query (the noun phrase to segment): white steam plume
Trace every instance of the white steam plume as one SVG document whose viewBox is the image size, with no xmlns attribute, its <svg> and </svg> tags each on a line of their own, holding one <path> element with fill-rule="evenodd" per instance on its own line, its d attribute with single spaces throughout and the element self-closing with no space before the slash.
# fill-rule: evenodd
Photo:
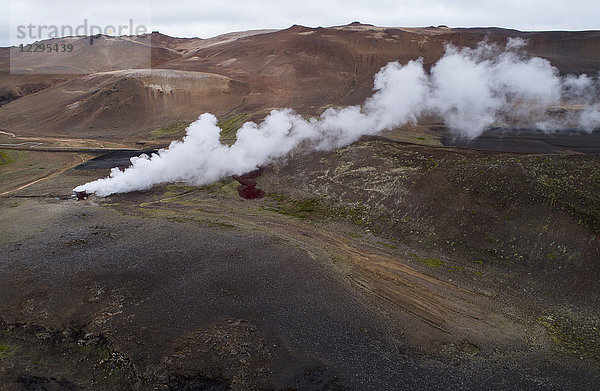
<svg viewBox="0 0 600 391">
<path fill-rule="evenodd" d="M 327 110 L 318 118 L 305 119 L 290 109 L 274 110 L 259 124 L 247 122 L 237 131 L 237 140 L 232 146 L 220 144 L 220 131 L 216 118 L 211 114 L 204 114 L 187 128 L 187 133 L 183 140 L 172 142 L 169 147 L 149 156 L 143 155 L 131 159 L 132 165 L 124 170 L 113 168 L 109 176 L 77 187 L 74 191 L 84 191 L 102 196 L 118 193 L 148 189 L 156 184 L 183 181 L 196 185 L 206 185 L 225 176 L 243 174 L 284 156 L 302 143 L 319 150 L 329 150 L 350 144 L 362 136 L 376 133 L 416 121 L 422 115 L 439 115 L 456 136 L 471 139 L 477 137 L 491 124 L 523 124 L 544 130 L 574 127 L 588 131 L 600 127 L 599 79 L 585 75 L 560 77 L 557 69 L 546 60 L 522 56 L 517 52 L 525 43 L 519 39 L 509 39 L 505 48 L 483 42 L 473 49 L 447 46 L 445 55 L 426 73 L 421 60 L 411 61 L 404 65 L 394 62 L 387 64 L 374 77 L 374 94 L 363 105 Z M 577 104 L 584 108 L 557 118 L 547 117 L 547 108 L 561 104 Z"/>
</svg>

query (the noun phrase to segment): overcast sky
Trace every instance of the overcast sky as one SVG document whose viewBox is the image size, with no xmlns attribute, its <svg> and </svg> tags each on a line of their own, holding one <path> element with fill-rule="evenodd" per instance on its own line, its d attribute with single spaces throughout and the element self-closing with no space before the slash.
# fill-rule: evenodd
<svg viewBox="0 0 600 391">
<path fill-rule="evenodd" d="M 145 0 L 71 1 L 23 0 L 0 0 L 0 45 L 5 46 L 12 40 L 12 44 L 36 41 L 37 35 L 18 39 L 18 26 L 70 26 L 74 28 L 83 24 L 85 18 L 89 24 L 104 28 L 110 25 L 127 25 L 132 18 L 135 26 L 143 26 L 150 31 L 155 30 L 174 36 L 205 38 L 228 32 L 262 28 L 286 28 L 294 24 L 316 27 L 346 24 L 355 21 L 383 26 L 403 27 L 441 25 L 452 27 L 492 26 L 528 30 L 577 30 L 600 29 L 600 0 L 574 0 L 568 1 L 538 0 L 384 0 L 367 2 L 363 0 L 298 0 L 287 2 L 279 0 L 210 1 L 176 0 L 153 1 Z"/>
</svg>

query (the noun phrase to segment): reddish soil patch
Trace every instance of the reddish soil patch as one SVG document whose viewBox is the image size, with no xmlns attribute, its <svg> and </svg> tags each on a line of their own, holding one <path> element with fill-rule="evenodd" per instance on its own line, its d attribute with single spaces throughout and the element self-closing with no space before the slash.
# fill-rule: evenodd
<svg viewBox="0 0 600 391">
<path fill-rule="evenodd" d="M 264 169 L 260 168 L 240 176 L 233 176 L 233 179 L 237 180 L 240 184 L 237 189 L 240 196 L 245 199 L 257 199 L 262 198 L 266 195 L 264 191 L 256 187 L 257 183 L 256 179 L 262 174 L 263 170 Z"/>
</svg>

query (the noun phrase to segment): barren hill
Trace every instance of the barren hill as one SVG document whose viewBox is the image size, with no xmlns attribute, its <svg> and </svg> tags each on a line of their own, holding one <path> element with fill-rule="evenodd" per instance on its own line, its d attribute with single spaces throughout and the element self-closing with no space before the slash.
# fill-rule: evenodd
<svg viewBox="0 0 600 391">
<path fill-rule="evenodd" d="M 250 83 L 252 93 L 247 102 L 248 110 L 257 107 L 292 107 L 299 111 L 313 114 L 320 112 L 325 105 L 342 105 L 359 104 L 372 93 L 373 75 L 388 62 L 397 60 L 403 63 L 422 57 L 426 66 L 430 66 L 442 56 L 447 43 L 473 47 L 483 40 L 505 44 L 507 37 L 521 37 L 529 42 L 526 49 L 529 53 L 548 59 L 563 73 L 596 73 L 600 68 L 600 32 L 551 32 L 527 33 L 514 30 L 494 29 L 402 28 L 384 28 L 353 23 L 347 26 L 327 28 L 313 28 L 294 26 L 286 30 L 243 38 L 216 46 L 202 48 L 179 59 L 160 65 L 168 68 L 220 73 Z"/>
<path fill-rule="evenodd" d="M 96 35 L 92 37 L 79 36 L 44 40 L 33 44 L 46 45 L 72 45 L 72 50 L 61 52 L 27 52 L 19 47 L 0 48 L 0 106 L 21 97 L 86 74 L 127 69 L 143 69 L 157 66 L 179 58 L 191 51 L 240 38 L 245 36 L 269 32 L 274 30 L 252 30 L 252 31 L 228 33 L 207 39 L 195 38 L 176 38 L 155 32 L 138 36 L 111 37 L 103 35 Z"/>
<path fill-rule="evenodd" d="M 35 136 L 60 134 L 71 137 L 94 137 L 102 139 L 114 138 L 119 139 L 146 138 L 151 130 L 178 120 L 192 121 L 201 113 L 207 111 L 220 115 L 230 111 L 241 103 L 248 91 L 246 83 L 232 80 L 224 76 L 198 72 L 178 71 L 172 70 L 128 69 L 124 70 L 97 73 L 79 77 L 64 83 L 21 98 L 1 108 L 3 126 L 21 135 Z"/>
</svg>

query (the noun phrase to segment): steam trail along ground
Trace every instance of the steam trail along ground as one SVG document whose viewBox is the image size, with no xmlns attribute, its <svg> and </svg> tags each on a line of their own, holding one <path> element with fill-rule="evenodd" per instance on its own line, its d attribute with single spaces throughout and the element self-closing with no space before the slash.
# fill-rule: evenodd
<svg viewBox="0 0 600 391">
<path fill-rule="evenodd" d="M 238 182 L 231 178 L 200 188 L 177 184 L 157 186 L 151 190 L 78 201 L 68 198 L 74 186 L 108 175 L 110 167 L 127 164 L 127 154 L 92 152 L 95 129 L 108 119 L 99 116 L 85 124 L 85 141 L 71 142 L 76 131 L 54 122 L 47 130 L 45 143 L 80 148 L 77 152 L 0 149 L 0 337 L 0 386 L 3 390 L 58 389 L 222 390 L 275 389 L 323 390 L 356 389 L 487 389 L 594 390 L 600 382 L 599 305 L 600 164 L 598 134 L 548 137 L 526 131 L 503 138 L 491 131 L 473 145 L 450 146 L 447 130 L 436 120 L 402 128 L 329 152 L 297 151 L 285 160 L 266 166 L 257 183 L 267 196 L 247 201 L 238 195 Z M 181 136 L 184 125 L 165 116 L 150 127 L 128 132 L 106 121 L 98 142 L 104 147 L 139 149 L 156 147 Z M 219 114 L 223 141 L 231 142 L 241 122 L 266 115 L 265 108 L 254 106 L 269 83 L 246 80 L 253 92 L 243 104 L 228 96 L 236 110 Z M 330 34 L 337 43 L 351 33 L 295 27 L 266 41 L 278 43 Z M 174 60 L 177 67 L 206 66 L 238 48 L 261 44 L 262 34 L 243 41 L 232 41 L 207 60 Z M 14 100 L 1 109 L 18 116 L 30 100 L 50 101 L 38 94 L 61 94 L 66 82 Z M 291 90 L 270 92 L 270 98 L 287 102 L 302 98 L 308 111 L 320 90 L 306 100 Z M 9 129 L 0 143 L 22 142 L 16 138 L 43 137 L 34 130 Z M 130 87 L 125 81 L 118 88 L 86 98 L 106 101 Z M 354 96 L 368 82 L 357 79 L 357 87 L 343 99 L 363 101 Z M 230 77 L 245 78 L 232 62 L 226 66 Z M 593 59 L 562 66 L 595 67 Z M 370 57 L 369 71 L 387 58 Z M 540 51 L 552 45 L 539 35 Z M 434 34 L 420 46 L 434 45 Z"/>
</svg>

